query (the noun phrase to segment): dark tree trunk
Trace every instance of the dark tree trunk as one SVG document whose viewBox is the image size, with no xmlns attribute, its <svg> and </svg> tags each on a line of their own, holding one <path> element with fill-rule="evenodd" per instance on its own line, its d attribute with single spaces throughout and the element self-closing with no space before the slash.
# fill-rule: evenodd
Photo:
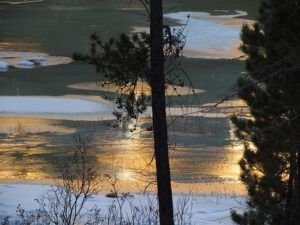
<svg viewBox="0 0 300 225">
<path fill-rule="evenodd" d="M 291 219 L 292 202 L 294 191 L 295 170 L 296 166 L 296 155 L 293 148 L 290 158 L 290 161 L 289 176 L 287 189 L 287 193 L 285 211 L 284 221 L 283 224 L 286 225 L 290 225 L 291 223 L 290 217 Z"/>
<path fill-rule="evenodd" d="M 293 98 L 292 105 L 289 107 L 294 109 L 293 110 L 293 117 L 289 119 L 292 121 L 292 135 L 296 135 L 294 137 L 295 147 L 293 150 L 292 155 L 295 159 L 294 160 L 294 166 L 293 171 L 294 169 L 293 196 L 293 215 L 291 215 L 292 220 L 293 218 L 293 223 L 290 224 L 300 224 L 300 171 L 300 141 L 299 143 L 300 137 L 300 119 L 298 116 L 298 111 L 299 113 L 298 106 L 297 108 L 292 108 L 294 107 L 298 105 L 297 97 Z M 296 76 L 297 75 L 299 74 L 299 71 L 294 71 L 292 68 L 292 75 Z M 299 96 L 293 92 L 295 91 L 292 91 L 292 96 Z"/>
<path fill-rule="evenodd" d="M 150 8 L 151 12 L 150 19 L 151 51 L 151 78 L 152 100 L 154 146 L 156 163 L 157 185 L 157 189 L 159 201 L 159 205 L 160 225 L 174 225 L 173 216 L 173 209 L 172 194 L 170 173 L 168 149 L 168 144 L 167 123 L 166 116 L 165 93 L 164 64 L 163 41 L 163 23 L 162 0 L 150 0 Z"/>
<path fill-rule="evenodd" d="M 299 212 L 300 212 L 300 149 L 298 145 L 297 160 L 297 176 L 295 181 L 296 197 L 296 212 Z M 296 218 L 298 223 L 299 221 L 300 223 L 300 217 L 299 213 L 297 213 Z"/>
</svg>

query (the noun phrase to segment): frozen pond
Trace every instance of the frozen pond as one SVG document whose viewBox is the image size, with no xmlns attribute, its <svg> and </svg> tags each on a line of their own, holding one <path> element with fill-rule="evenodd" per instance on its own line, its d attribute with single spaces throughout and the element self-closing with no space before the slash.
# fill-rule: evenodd
<svg viewBox="0 0 300 225">
<path fill-rule="evenodd" d="M 22 182 L 37 183 L 47 183 L 56 175 L 51 169 L 51 161 L 55 157 L 66 157 L 74 147 L 73 135 L 78 132 L 93 136 L 90 156 L 99 161 L 104 173 L 116 175 L 123 189 L 137 191 L 156 176 L 153 164 L 149 165 L 153 155 L 153 145 L 152 134 L 146 129 L 150 127 L 151 110 L 150 106 L 136 128 L 134 123 L 116 125 L 112 113 L 115 109 L 114 105 L 103 99 L 113 97 L 118 87 L 107 90 L 96 87 L 95 82 L 99 77 L 93 67 L 70 60 L 74 51 L 89 52 L 89 34 L 96 32 L 105 40 L 122 32 L 130 34 L 134 30 L 148 26 L 142 7 L 119 0 L 63 0 L 8 0 L 0 2 L 0 53 L 0 154 L 1 158 L 0 183 Z M 196 94 L 191 96 L 189 87 L 175 87 L 182 94 L 181 98 L 173 94 L 173 90 L 168 89 L 168 109 L 169 120 L 176 119 L 169 132 L 171 166 L 174 190 L 188 193 L 191 188 L 198 188 L 200 192 L 211 192 L 211 190 L 222 193 L 224 189 L 244 193 L 244 188 L 238 178 L 240 172 L 238 162 L 242 154 L 242 147 L 233 136 L 232 127 L 227 117 L 234 111 L 236 106 L 226 102 L 215 110 L 204 113 L 200 112 L 203 106 L 207 107 L 232 92 L 237 79 L 244 70 L 242 62 L 238 57 L 242 54 L 238 51 L 240 27 L 245 23 L 252 23 L 255 16 L 257 1 L 235 0 L 228 1 L 220 0 L 201 1 L 169 0 L 165 2 L 165 21 L 174 27 L 184 24 L 190 16 L 186 29 L 187 41 L 182 66 L 193 85 Z M 21 189 L 27 190 L 30 186 L 8 187 L 4 190 L 11 195 Z M 1 201 L 7 201 L 8 196 L 0 195 Z M 181 114 L 188 114 L 186 118 L 181 118 Z"/>
</svg>

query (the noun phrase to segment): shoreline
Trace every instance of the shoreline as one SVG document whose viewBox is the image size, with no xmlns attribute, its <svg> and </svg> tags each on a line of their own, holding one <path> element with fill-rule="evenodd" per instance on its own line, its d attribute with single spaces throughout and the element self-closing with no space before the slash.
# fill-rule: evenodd
<svg viewBox="0 0 300 225">
<path fill-rule="evenodd" d="M 177 195 L 182 194 L 207 195 L 224 195 L 231 196 L 229 195 L 242 196 L 246 196 L 247 194 L 245 188 L 241 182 L 231 183 L 220 183 L 216 182 L 206 183 L 179 183 L 172 181 L 173 194 Z M 0 178 L 0 186 L 13 185 L 35 185 L 48 186 L 55 185 L 55 182 L 51 179 L 31 180 L 21 179 L 11 178 L 13 179 L 5 178 Z M 138 183 L 138 181 L 133 181 L 129 180 L 125 181 L 120 179 L 117 183 L 118 189 L 120 193 L 124 193 L 141 194 L 144 192 L 144 189 L 147 185 L 147 183 Z M 111 187 L 108 183 L 103 182 L 99 193 L 104 195 L 110 193 Z M 156 192 L 155 187 L 150 185 L 145 192 L 154 194 Z"/>
</svg>

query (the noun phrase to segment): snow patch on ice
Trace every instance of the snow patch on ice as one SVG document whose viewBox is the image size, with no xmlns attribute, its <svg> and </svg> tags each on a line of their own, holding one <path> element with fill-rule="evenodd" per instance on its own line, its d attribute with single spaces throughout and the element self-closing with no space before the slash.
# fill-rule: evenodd
<svg viewBox="0 0 300 225">
<path fill-rule="evenodd" d="M 197 58 L 207 58 L 211 59 L 224 58 L 237 58 L 243 54 L 237 49 L 240 44 L 240 31 L 243 24 L 253 22 L 251 21 L 239 18 L 248 15 L 247 12 L 236 10 L 236 14 L 230 15 L 211 15 L 210 13 L 198 12 L 178 12 L 165 14 L 165 18 L 171 19 L 176 21 L 181 25 L 172 27 L 175 28 L 179 28 L 188 21 L 186 28 L 187 39 L 186 40 L 186 45 L 184 49 L 184 55 L 188 57 Z"/>
<path fill-rule="evenodd" d="M 10 66 L 10 64 L 6 62 L 2 61 L 0 61 L 0 72 L 4 72 L 8 70 Z"/>
<path fill-rule="evenodd" d="M 45 0 L 25 0 L 21 1 L 1 1 L 0 4 L 16 5 L 24 4 L 37 3 L 43 2 Z"/>
<path fill-rule="evenodd" d="M 9 113 L 32 114 L 41 114 L 45 113 L 50 114 L 74 114 L 91 113 L 112 112 L 113 107 L 110 103 L 102 101 L 103 102 L 99 102 L 91 100 L 77 98 L 59 97 L 43 97 L 21 96 L 0 96 L 0 113 Z"/>
<path fill-rule="evenodd" d="M 166 18 L 176 21 L 179 25 L 171 27 L 175 29 L 182 29 L 186 25 L 184 32 L 187 35 L 185 47 L 182 54 L 187 57 L 194 58 L 218 59 L 223 58 L 227 59 L 238 58 L 243 56 L 239 49 L 240 41 L 240 31 L 243 24 L 252 24 L 253 21 L 240 18 L 248 15 L 248 13 L 244 11 L 236 10 L 235 14 L 217 15 L 213 15 L 209 13 L 201 12 L 182 12 L 168 13 L 163 16 Z M 133 32 L 149 32 L 149 28 L 133 27 Z M 223 13 L 229 11 L 225 10 Z"/>
<path fill-rule="evenodd" d="M 46 61 L 48 59 L 44 56 L 35 56 L 29 59 L 29 60 L 41 62 L 44 61 Z"/>
<path fill-rule="evenodd" d="M 22 68 L 33 68 L 35 65 L 32 61 L 28 60 L 21 60 L 19 63 L 19 67 Z"/>
<path fill-rule="evenodd" d="M 10 68 L 21 68 L 30 69 L 39 66 L 50 66 L 70 63 L 74 60 L 68 57 L 58 56 L 51 56 L 45 53 L 33 52 L 23 52 L 8 50 L 0 50 L 0 72 L 4 72 L 8 70 Z M 7 64 L 9 65 L 11 66 L 7 66 Z"/>
<path fill-rule="evenodd" d="M 99 97 L 96 100 L 94 96 L 80 96 L 74 95 L 76 96 L 49 97 L 51 96 L 0 96 L 0 117 L 25 117 L 42 118 L 63 120 L 86 121 L 115 120 L 116 118 L 112 113 L 118 109 L 113 103 L 106 101 Z M 220 112 L 204 112 L 202 107 L 171 107 L 167 109 L 167 116 L 183 116 L 197 117 L 220 118 L 226 118 L 228 114 Z M 142 118 L 152 118 L 152 108 L 149 106 L 145 112 L 138 117 Z"/>
</svg>

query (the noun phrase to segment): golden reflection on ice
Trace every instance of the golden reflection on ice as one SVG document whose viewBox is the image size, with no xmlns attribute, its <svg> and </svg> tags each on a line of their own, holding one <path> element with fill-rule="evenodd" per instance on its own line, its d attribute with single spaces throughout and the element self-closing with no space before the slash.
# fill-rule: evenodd
<svg viewBox="0 0 300 225">
<path fill-rule="evenodd" d="M 24 134 L 28 133 L 47 132 L 69 133 L 74 133 L 75 131 L 74 129 L 70 128 L 65 128 L 61 126 L 55 125 L 53 121 L 45 119 L 34 118 L 26 117 L 22 118 L 22 117 L 7 117 L 3 118 L 0 118 L 0 133 L 6 133 L 9 135 Z"/>
<path fill-rule="evenodd" d="M 88 90 L 103 91 L 128 94 L 132 91 L 133 91 L 133 86 L 129 85 L 125 87 L 117 86 L 113 84 L 109 84 L 104 82 L 99 83 L 93 82 L 85 82 L 87 83 L 82 83 L 72 84 L 68 85 L 68 87 L 73 89 Z M 180 94 L 181 95 L 189 95 L 203 93 L 204 91 L 205 90 L 198 89 L 194 89 L 194 92 L 191 87 L 171 86 L 167 86 L 165 91 L 167 96 L 171 96 Z M 137 84 L 134 90 L 136 95 L 139 96 L 143 94 L 147 96 L 151 96 L 151 89 L 149 85 L 145 82 L 137 82 Z"/>
<path fill-rule="evenodd" d="M 29 42 L 31 43 L 25 42 L 0 42 L 0 50 L 13 51 L 24 51 L 26 52 L 31 51 L 36 52 L 41 51 L 40 45 L 37 43 Z"/>
<path fill-rule="evenodd" d="M 238 193 L 244 193 L 243 186 L 238 182 L 238 178 L 240 171 L 238 164 L 243 152 L 240 144 L 231 135 L 234 144 L 224 147 L 213 147 L 203 146 L 188 147 L 181 145 L 173 146 L 170 150 L 170 157 L 171 171 L 173 178 L 172 184 L 175 192 L 187 192 L 198 189 L 202 192 L 211 192 L 212 186 L 216 192 L 223 192 L 225 187 L 230 191 L 234 191 Z M 149 184 L 155 180 L 155 161 L 153 158 L 153 144 L 152 133 L 148 131 L 135 130 L 134 132 L 126 131 L 116 132 L 117 136 L 107 138 L 103 138 L 93 145 L 91 151 L 93 155 L 100 164 L 101 174 L 108 174 L 113 177 L 115 176 L 122 191 L 141 191 Z M 56 149 L 55 145 L 47 140 L 51 134 L 43 135 L 25 132 L 25 135 L 16 133 L 10 137 L 1 134 L 0 152 L 1 158 L 0 182 L 34 182 L 49 183 L 54 175 L 48 168 L 51 167 L 49 159 L 51 151 L 62 151 L 62 154 L 66 154 L 63 149 Z M 50 120 L 28 118 L 24 119 L 7 118 L 7 120 L 0 119 L 0 129 L 6 126 L 10 126 L 18 122 L 22 123 L 25 131 L 31 126 L 41 126 L 47 129 L 54 125 L 53 131 L 59 131 L 60 127 L 54 124 L 51 124 Z M 155 191 L 155 183 L 151 184 L 148 190 Z M 129 124 L 129 128 L 134 128 L 134 124 Z M 203 151 L 200 155 L 196 152 Z M 207 159 L 205 154 L 210 154 Z"/>
<path fill-rule="evenodd" d="M 28 181 L 36 182 L 40 180 L 46 180 L 50 178 L 49 172 L 46 168 L 49 162 L 44 162 L 44 156 L 50 152 L 46 149 L 53 147 L 51 143 L 50 144 L 46 135 L 41 135 L 44 133 L 50 135 L 50 133 L 63 134 L 71 134 L 75 132 L 75 130 L 71 128 L 66 128 L 55 124 L 54 121 L 44 119 L 28 118 L 17 118 L 10 117 L 6 118 L 0 118 L 0 133 L 1 137 L 0 148 L 0 161 L 1 165 L 0 174 L 0 182 L 10 182 L 20 180 L 27 182 Z"/>
<path fill-rule="evenodd" d="M 130 180 L 139 182 L 148 179 L 148 175 L 155 172 L 153 164 L 151 161 L 153 155 L 152 142 L 151 138 L 145 138 L 139 137 L 138 133 L 137 136 L 127 137 L 128 138 L 112 141 L 106 142 L 99 148 L 108 149 L 102 153 L 98 155 L 98 160 L 103 164 L 105 168 L 108 168 L 108 172 L 115 173 L 115 174 L 119 180 Z"/>
<path fill-rule="evenodd" d="M 234 133 L 235 128 L 229 119 L 229 132 L 231 143 L 230 145 L 226 147 L 227 150 L 232 152 L 232 153 L 227 160 L 232 162 L 232 166 L 230 169 L 231 173 L 237 175 L 235 176 L 239 177 L 241 170 L 239 165 L 239 161 L 240 161 L 243 155 L 244 149 L 244 142 L 238 140 Z M 247 142 L 250 148 L 255 149 L 255 147 L 253 143 L 249 142 Z M 249 114 L 247 114 L 244 116 L 249 118 Z M 244 102 L 241 103 L 245 104 Z"/>
<path fill-rule="evenodd" d="M 11 139 L 6 140 L 2 140 L 0 146 L 1 164 L 0 177 L 0 181 L 4 181 L 25 180 L 30 180 L 34 181 L 43 180 L 49 178 L 49 174 L 47 172 L 43 172 L 45 163 L 41 158 L 36 159 L 35 156 L 41 155 L 46 153 L 46 151 L 39 147 L 44 145 L 47 140 L 40 137 L 39 139 L 27 140 L 20 143 L 10 143 Z"/>
</svg>

